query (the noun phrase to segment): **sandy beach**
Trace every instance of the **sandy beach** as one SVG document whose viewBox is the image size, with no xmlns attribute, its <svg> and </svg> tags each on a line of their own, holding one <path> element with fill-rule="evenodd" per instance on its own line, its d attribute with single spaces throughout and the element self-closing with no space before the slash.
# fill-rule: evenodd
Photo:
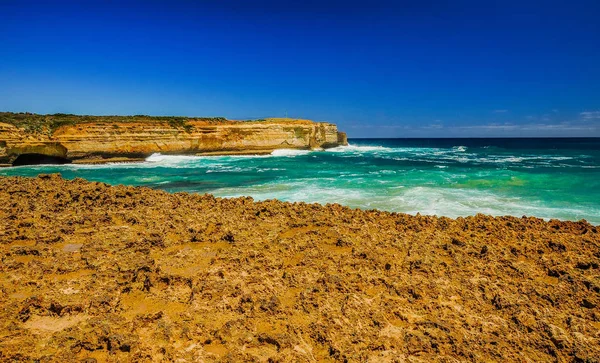
<svg viewBox="0 0 600 363">
<path fill-rule="evenodd" d="M 528 218 L 478 216 L 454 219 L 351 209 L 347 207 L 274 201 L 255 202 L 250 198 L 221 199 L 209 195 L 171 194 L 146 188 L 114 186 L 77 179 L 69 182 L 54 174 L 36 178 L 0 177 L 0 360 L 5 361 L 303 361 L 596 361 L 600 354 L 600 279 L 600 235 L 597 228 L 585 222 L 566 222 Z"/>
</svg>

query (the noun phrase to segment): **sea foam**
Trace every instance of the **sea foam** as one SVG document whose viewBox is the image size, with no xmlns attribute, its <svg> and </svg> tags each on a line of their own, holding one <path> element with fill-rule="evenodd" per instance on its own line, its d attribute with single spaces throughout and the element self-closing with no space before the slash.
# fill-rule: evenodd
<svg viewBox="0 0 600 363">
<path fill-rule="evenodd" d="M 553 140 L 547 148 L 533 148 L 525 141 L 514 148 L 490 147 L 478 146 L 479 140 L 460 140 L 453 144 L 446 140 L 426 140 L 420 143 L 410 140 L 352 140 L 350 145 L 324 150 L 279 149 L 267 155 L 208 156 L 152 154 L 145 161 L 125 164 L 85 165 L 76 164 L 29 166 L 0 169 L 0 175 L 36 176 L 40 173 L 60 172 L 66 179 L 78 177 L 113 184 L 144 185 L 173 192 L 183 191 L 213 194 L 219 196 L 234 196 L 247 195 L 260 199 L 278 198 L 283 200 L 328 203 L 340 203 L 351 207 L 372 208 L 398 212 L 444 215 L 454 217 L 483 213 L 497 215 L 532 215 L 540 217 L 577 220 L 583 218 L 600 225 L 600 141 L 595 149 L 557 149 Z M 489 144 L 504 142 L 491 140 Z"/>
<path fill-rule="evenodd" d="M 362 146 L 350 145 L 350 144 L 346 146 L 340 146 L 332 148 L 326 149 L 327 152 L 366 152 L 387 151 L 391 151 L 394 149 L 382 146 Z"/>
<path fill-rule="evenodd" d="M 290 149 L 276 149 L 270 154 L 273 156 L 288 157 L 292 157 L 300 155 L 306 155 L 310 153 L 312 151 L 308 150 Z"/>
<path fill-rule="evenodd" d="M 155 153 L 145 159 L 147 162 L 160 163 L 164 163 L 166 162 L 171 163 L 175 163 L 189 161 L 197 160 L 201 157 L 197 156 L 187 155 L 164 155 L 160 153 Z"/>
</svg>

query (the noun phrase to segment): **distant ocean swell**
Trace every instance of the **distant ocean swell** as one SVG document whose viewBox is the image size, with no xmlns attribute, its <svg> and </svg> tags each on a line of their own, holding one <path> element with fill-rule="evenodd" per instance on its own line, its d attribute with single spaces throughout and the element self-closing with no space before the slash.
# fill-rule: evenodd
<svg viewBox="0 0 600 363">
<path fill-rule="evenodd" d="M 362 139 L 350 141 L 350 145 L 321 151 L 295 150 L 276 150 L 271 155 L 217 156 L 178 156 L 155 154 L 142 163 L 98 165 L 74 165 L 22 167 L 0 169 L 0 175 L 34 176 L 40 173 L 59 172 L 66 178 L 78 177 L 113 184 L 142 185 L 174 192 L 182 191 L 212 194 L 225 197 L 248 195 L 261 200 L 275 198 L 282 200 L 341 204 L 367 209 L 374 208 L 398 212 L 442 215 L 454 217 L 478 214 L 532 216 L 570 220 L 586 219 L 594 224 L 600 224 L 600 139 Z"/>
</svg>

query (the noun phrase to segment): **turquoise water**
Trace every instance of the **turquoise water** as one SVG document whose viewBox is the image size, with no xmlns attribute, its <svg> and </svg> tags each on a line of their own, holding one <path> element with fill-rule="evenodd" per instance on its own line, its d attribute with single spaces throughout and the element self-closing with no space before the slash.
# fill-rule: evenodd
<svg viewBox="0 0 600 363">
<path fill-rule="evenodd" d="M 32 166 L 0 169 L 0 175 L 34 176 L 40 173 L 60 172 L 66 179 L 77 177 L 114 184 L 141 185 L 173 192 L 211 193 L 217 196 L 228 197 L 247 195 L 260 200 L 275 198 L 282 200 L 341 204 L 353 207 L 456 217 L 480 213 L 496 215 L 532 216 L 570 220 L 585 219 L 594 224 L 600 224 L 600 139 L 350 139 L 350 146 L 318 151 L 278 150 L 271 155 L 259 156 L 214 156 L 210 157 L 153 155 L 142 163 L 103 165 L 99 166 L 83 165 Z"/>
</svg>

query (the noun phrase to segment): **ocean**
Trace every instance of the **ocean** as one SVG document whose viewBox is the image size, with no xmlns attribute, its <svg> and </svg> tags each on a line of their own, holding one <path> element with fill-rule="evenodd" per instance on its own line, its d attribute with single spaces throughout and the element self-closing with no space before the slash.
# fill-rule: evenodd
<svg viewBox="0 0 600 363">
<path fill-rule="evenodd" d="M 547 219 L 576 220 L 585 219 L 593 224 L 600 225 L 600 138 L 564 138 L 542 139 L 514 138 L 510 139 L 349 139 L 349 146 L 319 151 L 295 150 L 277 150 L 270 155 L 252 156 L 178 156 L 154 154 L 144 162 L 100 165 L 48 165 L 1 168 L 0 176 L 35 176 L 41 173 L 61 173 L 64 178 L 81 178 L 113 184 L 144 186 L 174 192 L 208 193 L 221 197 L 251 196 L 257 200 L 276 199 L 295 202 L 337 203 L 355 208 L 374 209 L 415 214 L 455 217 L 473 215 L 480 213 L 493 215 L 534 216 Z"/>
</svg>

